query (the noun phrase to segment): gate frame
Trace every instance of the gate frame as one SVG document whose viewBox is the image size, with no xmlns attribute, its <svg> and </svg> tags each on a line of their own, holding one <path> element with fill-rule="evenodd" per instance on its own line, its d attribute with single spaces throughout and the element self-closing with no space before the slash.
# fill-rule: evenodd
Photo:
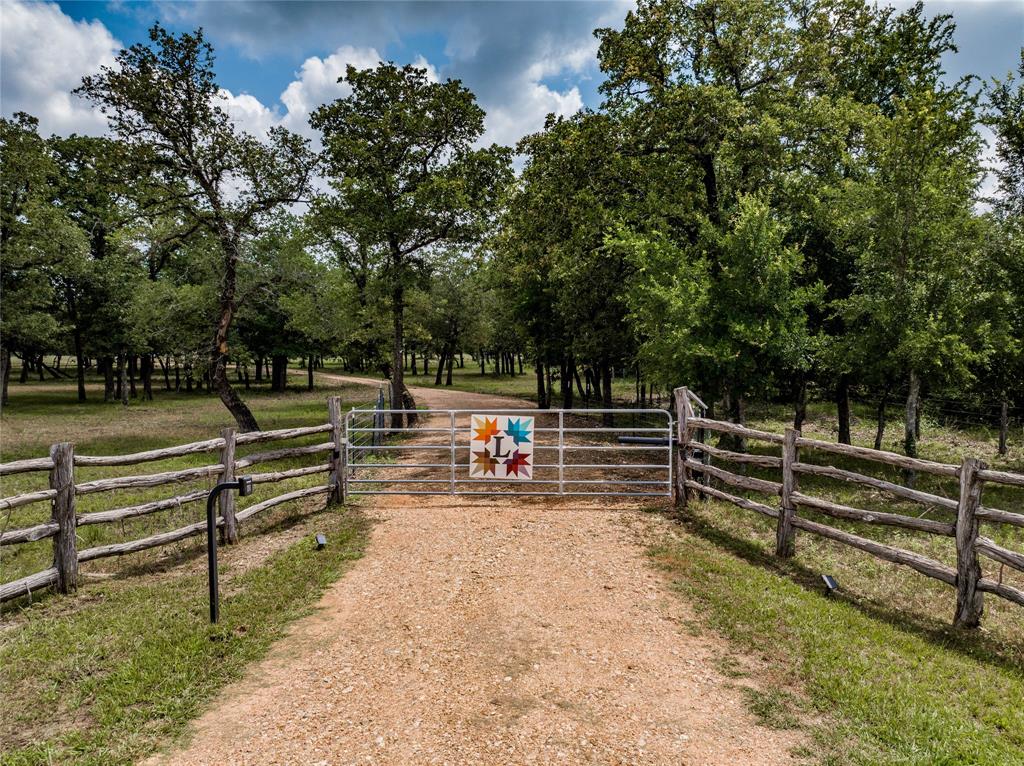
<svg viewBox="0 0 1024 766">
<path fill-rule="evenodd" d="M 343 422 L 347 470 L 343 476 L 345 495 L 382 495 L 491 496 L 500 494 L 527 497 L 643 497 L 672 499 L 674 495 L 674 462 L 673 448 L 676 423 L 669 411 L 663 408 L 609 409 L 474 408 L 470 409 L 392 409 L 376 407 L 372 410 L 373 427 L 353 427 L 355 417 L 370 415 L 367 409 L 354 407 L 345 414 Z M 457 469 L 470 466 L 456 463 L 456 450 L 469 447 L 456 443 L 457 434 L 462 431 L 471 432 L 471 427 L 457 428 L 456 421 L 459 415 L 558 415 L 558 428 L 535 428 L 535 433 L 558 433 L 557 445 L 535 445 L 534 450 L 557 451 L 558 463 L 531 466 L 537 468 L 558 468 L 558 480 L 457 478 Z M 565 452 L 572 449 L 593 450 L 665 452 L 665 462 L 657 464 L 565 464 Z M 565 428 L 565 414 L 576 415 L 664 415 L 666 425 L 657 427 L 619 427 Z M 664 437 L 664 444 L 636 446 L 631 445 L 581 446 L 565 444 L 565 435 L 568 431 L 586 433 L 642 433 Z M 391 449 L 399 452 L 403 450 L 449 450 L 449 463 L 361 463 L 356 460 L 354 452 L 380 456 L 382 451 Z M 578 468 L 592 470 L 654 470 L 667 472 L 666 480 L 625 479 L 616 481 L 607 479 L 577 480 L 565 478 L 565 468 Z M 448 479 L 355 479 L 358 468 L 379 469 L 399 467 L 420 469 L 450 468 Z M 449 420 L 447 428 L 414 426 L 388 427 L 384 425 L 385 414 L 414 414 L 425 417 L 447 415 Z M 383 445 L 383 435 L 423 433 L 448 433 L 448 442 L 444 444 L 416 445 Z M 665 490 L 657 492 L 602 492 L 566 491 L 565 484 L 655 486 Z M 447 489 L 427 490 L 361 490 L 351 488 L 351 484 L 447 484 Z M 514 485 L 557 485 L 557 490 L 514 491 Z M 459 490 L 458 484 L 496 485 L 493 489 L 473 491 Z M 371 433 L 370 445 L 354 444 L 353 433 Z"/>
</svg>

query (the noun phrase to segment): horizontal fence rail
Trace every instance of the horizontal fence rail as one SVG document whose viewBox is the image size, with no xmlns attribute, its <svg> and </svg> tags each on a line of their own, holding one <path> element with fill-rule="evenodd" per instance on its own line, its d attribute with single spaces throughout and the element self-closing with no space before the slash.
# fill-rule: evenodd
<svg viewBox="0 0 1024 766">
<path fill-rule="evenodd" d="M 97 493 L 158 487 L 203 479 L 233 480 L 239 471 L 263 463 L 306 456 L 316 456 L 315 465 L 252 474 L 253 484 L 268 484 L 297 478 L 327 474 L 322 484 L 277 495 L 236 512 L 233 494 L 220 494 L 218 524 L 229 544 L 238 541 L 238 523 L 285 502 L 318 495 L 328 495 L 331 502 L 342 502 L 346 451 L 339 397 L 328 398 L 328 422 L 310 426 L 237 434 L 233 428 L 224 429 L 218 438 L 123 455 L 92 456 L 75 454 L 73 445 L 66 443 L 53 445 L 49 457 L 20 460 L 0 464 L 0 476 L 48 471 L 50 487 L 0 499 L 0 511 L 48 501 L 51 505 L 50 520 L 21 528 L 0 530 L 0 547 L 53 539 L 54 567 L 0 585 L 0 603 L 52 586 L 65 593 L 75 590 L 79 582 L 78 565 L 84 562 L 143 551 L 202 534 L 206 528 L 205 520 L 139 539 L 78 550 L 76 529 L 84 526 L 117 522 L 199 503 L 208 497 L 208 490 L 201 489 L 158 500 L 86 513 L 76 513 L 76 498 Z M 201 467 L 74 482 L 75 467 L 121 467 L 216 451 L 217 461 Z M 319 444 L 274 449 L 241 457 L 234 455 L 237 446 L 287 440 L 327 433 L 329 440 Z M 379 418 L 382 400 L 367 411 Z"/>
<path fill-rule="evenodd" d="M 705 417 L 706 405 L 684 386 L 675 390 L 677 499 L 684 507 L 690 494 L 716 498 L 776 520 L 776 555 L 787 558 L 795 554 L 795 530 L 802 530 L 869 553 L 884 560 L 904 565 L 957 589 L 954 625 L 976 627 L 982 616 L 982 593 L 990 593 L 1024 606 L 1024 589 L 983 577 L 979 556 L 1024 573 L 1024 553 L 1007 548 L 979 534 L 979 521 L 1024 526 L 1024 514 L 982 506 L 982 490 L 985 483 L 1024 487 L 1024 474 L 989 469 L 980 459 L 967 457 L 958 465 L 913 458 L 890 452 L 808 438 L 791 428 L 782 435 Z M 854 508 L 802 492 L 798 490 L 799 476 L 816 476 L 873 489 L 892 497 L 956 514 L 952 522 L 894 513 Z M 801 507 L 828 517 L 906 529 L 954 539 L 957 563 L 955 568 L 918 553 L 882 543 L 798 515 Z M 800 461 L 800 449 L 847 457 L 957 480 L 958 497 L 946 497 L 838 467 Z M 782 447 L 782 455 L 757 455 L 725 449 L 708 444 L 707 432 L 726 434 Z M 712 459 L 781 471 L 781 482 L 752 477 L 711 465 Z M 711 480 L 774 498 L 769 502 L 754 500 L 711 486 Z"/>
</svg>

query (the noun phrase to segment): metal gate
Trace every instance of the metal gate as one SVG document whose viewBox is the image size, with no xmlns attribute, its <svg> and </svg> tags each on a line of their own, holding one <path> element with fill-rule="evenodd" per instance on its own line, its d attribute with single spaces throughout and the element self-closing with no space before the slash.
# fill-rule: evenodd
<svg viewBox="0 0 1024 766">
<path fill-rule="evenodd" d="M 345 417 L 346 456 L 346 487 L 348 495 L 471 495 L 671 497 L 673 483 L 672 439 L 673 421 L 668 411 L 661 409 L 472 409 L 446 410 L 352 409 Z M 503 479 L 470 477 L 470 420 L 473 415 L 488 416 L 533 417 L 533 461 L 529 478 Z M 416 415 L 417 426 L 389 427 L 383 422 L 393 414 Z"/>
</svg>

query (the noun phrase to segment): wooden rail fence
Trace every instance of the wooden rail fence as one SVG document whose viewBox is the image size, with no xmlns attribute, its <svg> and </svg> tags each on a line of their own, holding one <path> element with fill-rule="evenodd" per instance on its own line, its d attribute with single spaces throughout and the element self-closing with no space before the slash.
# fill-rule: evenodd
<svg viewBox="0 0 1024 766">
<path fill-rule="evenodd" d="M 49 471 L 49 488 L 0 499 L 0 512 L 38 502 L 51 501 L 52 517 L 44 523 L 0 532 L 0 547 L 53 538 L 53 566 L 13 581 L 0 584 L 0 602 L 23 596 L 50 585 L 65 594 L 78 588 L 80 563 L 102 558 L 133 553 L 202 534 L 206 528 L 205 519 L 180 528 L 139 539 L 78 550 L 76 530 L 79 526 L 115 522 L 205 501 L 209 490 L 202 489 L 164 499 L 84 514 L 76 513 L 77 496 L 123 489 L 151 488 L 214 476 L 218 482 L 232 480 L 240 470 L 271 461 L 312 455 L 320 458 L 315 465 L 251 475 L 255 485 L 320 474 L 329 474 L 324 484 L 283 493 L 236 512 L 233 493 L 220 494 L 218 522 L 227 543 L 238 542 L 239 523 L 263 511 L 289 501 L 320 494 L 327 495 L 330 503 L 344 503 L 345 445 L 340 398 L 328 398 L 328 422 L 311 426 L 239 434 L 232 428 L 223 429 L 219 438 L 137 453 L 108 456 L 76 455 L 72 443 L 53 444 L 48 458 L 34 458 L 0 464 L 0 476 L 29 472 Z M 75 483 L 74 469 L 78 466 L 129 466 L 176 457 L 217 451 L 219 462 L 206 466 L 165 472 L 125 476 Z M 327 441 L 307 446 L 279 448 L 235 458 L 237 446 L 288 440 L 325 433 Z"/>
<path fill-rule="evenodd" d="M 685 387 L 674 390 L 677 425 L 676 501 L 685 506 L 691 494 L 713 497 L 776 520 L 776 556 L 794 556 L 796 529 L 811 533 L 867 552 L 881 559 L 904 565 L 956 588 L 955 626 L 978 627 L 983 612 L 983 593 L 992 593 L 1024 607 L 1024 590 L 982 576 L 980 556 L 1024 573 L 1024 553 L 1010 550 L 979 534 L 980 521 L 1024 527 L 1024 514 L 986 507 L 981 503 L 984 483 L 1024 487 L 1024 474 L 989 469 L 983 461 L 969 456 L 959 465 L 940 463 L 872 449 L 807 438 L 793 428 L 780 435 L 702 416 L 707 406 L 692 392 Z M 800 492 L 799 475 L 822 476 L 879 490 L 895 497 L 955 512 L 955 523 L 899 514 L 858 509 Z M 835 518 L 896 527 L 954 538 L 957 564 L 955 568 L 917 553 L 881 543 L 799 516 L 798 509 L 802 507 Z M 800 450 L 812 450 L 958 479 L 959 498 L 951 499 L 837 467 L 801 462 Z M 781 456 L 757 455 L 727 450 L 708 444 L 704 435 L 708 430 L 781 446 Z M 781 471 L 781 482 L 745 476 L 711 465 L 712 458 Z M 770 504 L 742 497 L 710 485 L 711 478 L 730 486 L 779 498 Z"/>
</svg>

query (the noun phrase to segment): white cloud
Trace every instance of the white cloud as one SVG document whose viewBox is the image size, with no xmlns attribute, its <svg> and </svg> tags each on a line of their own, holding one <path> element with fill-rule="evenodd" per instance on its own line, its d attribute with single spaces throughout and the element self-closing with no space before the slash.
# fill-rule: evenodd
<svg viewBox="0 0 1024 766">
<path fill-rule="evenodd" d="M 350 93 L 350 87 L 337 81 L 345 74 L 348 65 L 363 69 L 376 66 L 382 58 L 375 49 L 343 46 L 326 58 L 308 57 L 294 79 L 280 95 L 280 106 L 269 108 L 255 97 L 245 93 L 235 95 L 223 88 L 220 93 L 225 100 L 225 109 L 239 128 L 260 137 L 265 136 L 268 129 L 274 126 L 282 126 L 292 131 L 316 140 L 317 134 L 308 124 L 309 115 L 318 107 Z M 421 57 L 418 66 L 428 66 L 428 72 L 434 69 Z"/>
<path fill-rule="evenodd" d="M 538 82 L 530 82 L 525 79 L 515 87 L 515 97 L 510 101 L 505 101 L 500 105 L 487 107 L 486 130 L 480 141 L 481 145 L 495 143 L 512 146 L 523 136 L 540 130 L 548 113 L 568 117 L 583 108 L 583 101 L 578 88 L 574 87 L 564 93 L 553 90 Z"/>
<path fill-rule="evenodd" d="M 5 0 L 0 8 L 0 98 L 4 115 L 25 111 L 39 118 L 41 133 L 68 133 L 100 134 L 106 131 L 106 119 L 89 104 L 71 93 L 81 82 L 81 76 L 98 72 L 101 66 L 113 64 L 115 56 L 122 46 L 101 22 L 76 22 L 63 13 L 55 3 L 26 3 L 19 0 Z"/>
</svg>

